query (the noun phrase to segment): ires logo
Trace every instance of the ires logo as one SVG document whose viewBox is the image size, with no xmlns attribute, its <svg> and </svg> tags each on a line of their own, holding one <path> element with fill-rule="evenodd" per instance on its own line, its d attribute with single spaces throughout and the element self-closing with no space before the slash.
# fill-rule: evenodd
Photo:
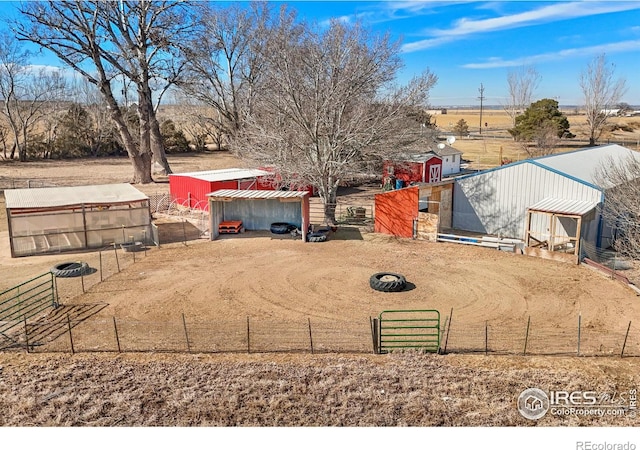
<svg viewBox="0 0 640 450">
<path fill-rule="evenodd" d="M 576 406 L 594 406 L 598 404 L 599 397 L 597 392 L 593 391 L 549 391 L 549 400 L 550 406 L 569 406 L 567 407 Z"/>
</svg>

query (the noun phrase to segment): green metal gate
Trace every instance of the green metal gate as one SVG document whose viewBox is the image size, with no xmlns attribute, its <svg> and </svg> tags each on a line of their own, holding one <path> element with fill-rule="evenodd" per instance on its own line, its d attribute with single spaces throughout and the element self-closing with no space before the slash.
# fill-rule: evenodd
<svg viewBox="0 0 640 450">
<path fill-rule="evenodd" d="M 440 350 L 440 313 L 436 310 L 388 310 L 380 313 L 379 317 L 378 348 L 379 353 L 387 353 L 394 350 L 402 350 L 413 349 L 436 353 Z"/>
<path fill-rule="evenodd" d="M 11 329 L 18 326 L 26 320 L 44 311 L 48 308 L 54 308 L 58 306 L 54 279 L 53 274 L 49 272 L 39 276 L 6 290 L 0 293 L 0 344 L 4 341 L 15 341 L 10 335 Z"/>
</svg>

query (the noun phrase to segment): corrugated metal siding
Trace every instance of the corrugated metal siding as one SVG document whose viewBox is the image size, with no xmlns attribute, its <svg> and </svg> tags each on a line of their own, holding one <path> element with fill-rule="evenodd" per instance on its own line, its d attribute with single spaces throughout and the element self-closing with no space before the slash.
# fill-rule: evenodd
<svg viewBox="0 0 640 450">
<path fill-rule="evenodd" d="M 129 184 L 121 184 L 99 185 L 21 189 L 8 189 L 4 191 L 6 209 L 47 208 L 89 204 L 99 205 L 104 204 L 116 204 L 149 200 L 147 196 Z"/>
<path fill-rule="evenodd" d="M 526 209 L 546 197 L 554 197 L 600 203 L 601 191 L 531 163 L 526 162 L 512 165 L 456 180 L 454 188 L 453 215 L 453 228 L 489 234 L 500 234 L 507 237 L 523 238 L 526 224 Z"/>
<path fill-rule="evenodd" d="M 300 202 L 281 202 L 277 199 L 264 199 L 258 200 L 241 199 L 229 202 L 223 202 L 224 218 L 225 221 L 241 220 L 246 230 L 269 230 L 272 223 L 277 222 L 284 222 L 293 224 L 300 228 L 302 227 L 302 208 Z"/>
<path fill-rule="evenodd" d="M 251 190 L 247 191 L 243 190 L 225 189 L 210 192 L 207 196 L 213 199 L 257 199 L 302 198 L 309 195 L 309 193 L 305 191 L 273 191 Z"/>
<path fill-rule="evenodd" d="M 530 210 L 560 214 L 575 215 L 582 215 L 586 214 L 596 207 L 597 203 L 570 199 L 562 199 L 547 197 L 542 200 L 529 207 Z"/>
</svg>

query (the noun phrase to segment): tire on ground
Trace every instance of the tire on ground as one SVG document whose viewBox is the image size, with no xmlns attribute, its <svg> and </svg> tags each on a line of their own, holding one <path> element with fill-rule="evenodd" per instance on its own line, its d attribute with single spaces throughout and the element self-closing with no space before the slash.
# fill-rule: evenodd
<svg viewBox="0 0 640 450">
<path fill-rule="evenodd" d="M 51 272 L 54 276 L 63 278 L 70 277 L 77 277 L 83 275 L 88 274 L 89 268 L 88 264 L 84 262 L 65 262 L 63 263 L 57 264 L 50 269 Z"/>
<path fill-rule="evenodd" d="M 406 280 L 404 276 L 399 274 L 393 273 L 383 272 L 381 273 L 376 273 L 370 277 L 370 287 L 377 291 L 386 292 L 397 292 L 403 290 L 406 286 Z"/>
<path fill-rule="evenodd" d="M 290 232 L 295 228 L 296 228 L 293 224 L 277 222 L 270 225 L 270 229 L 271 233 L 276 234 L 286 234 Z"/>
<path fill-rule="evenodd" d="M 327 235 L 323 233 L 319 233 L 315 232 L 317 233 L 309 233 L 307 236 L 307 241 L 310 242 L 323 242 L 327 240 Z"/>
</svg>

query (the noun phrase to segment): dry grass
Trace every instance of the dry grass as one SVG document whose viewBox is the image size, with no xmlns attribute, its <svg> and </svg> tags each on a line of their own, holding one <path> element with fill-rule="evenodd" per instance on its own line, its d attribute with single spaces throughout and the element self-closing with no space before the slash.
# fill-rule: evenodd
<svg viewBox="0 0 640 450">
<path fill-rule="evenodd" d="M 606 392 L 620 392 L 638 384 L 639 360 L 596 360 L 552 358 L 501 358 L 478 356 L 426 356 L 422 355 L 356 356 L 327 355 L 305 356 L 277 355 L 211 356 L 194 355 L 176 356 L 151 355 L 137 356 L 93 355 L 89 356 L 0 354 L 0 425 L 5 426 L 526 426 L 531 425 L 556 426 L 637 426 L 637 421 L 630 418 L 557 417 L 549 414 L 536 423 L 520 417 L 515 406 L 518 394 L 527 387 Z"/>
</svg>

